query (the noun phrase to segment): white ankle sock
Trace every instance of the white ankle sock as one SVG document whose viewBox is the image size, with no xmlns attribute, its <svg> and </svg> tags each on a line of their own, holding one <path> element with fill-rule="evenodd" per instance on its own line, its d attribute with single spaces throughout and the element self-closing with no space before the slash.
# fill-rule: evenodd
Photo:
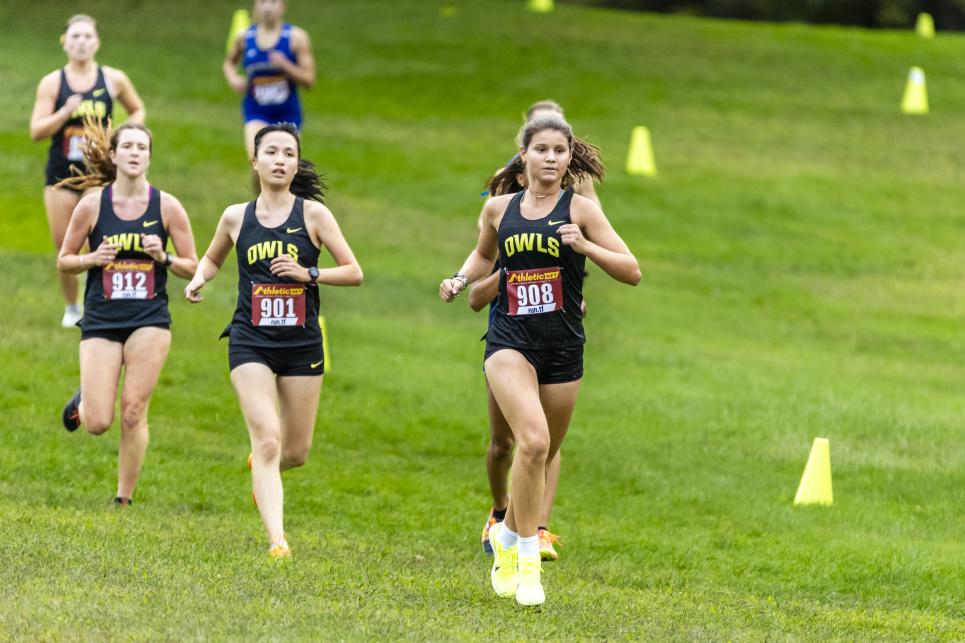
<svg viewBox="0 0 965 643">
<path fill-rule="evenodd" d="M 519 557 L 539 557 L 539 547 L 538 534 L 530 537 L 518 537 L 519 549 Z"/>
<path fill-rule="evenodd" d="M 516 545 L 518 538 L 518 534 L 509 529 L 504 520 L 498 533 L 498 537 L 501 547 L 508 548 Z"/>
</svg>

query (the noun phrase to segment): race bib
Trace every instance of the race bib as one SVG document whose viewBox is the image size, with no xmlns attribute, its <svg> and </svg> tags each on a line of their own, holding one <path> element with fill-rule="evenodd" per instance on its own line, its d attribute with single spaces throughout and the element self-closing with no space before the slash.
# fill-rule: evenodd
<svg viewBox="0 0 965 643">
<path fill-rule="evenodd" d="M 153 260 L 147 259 L 114 260 L 103 267 L 103 289 L 105 298 L 109 300 L 122 300 L 131 299 L 147 300 L 155 298 L 155 264 Z"/>
<path fill-rule="evenodd" d="M 64 129 L 64 147 L 63 152 L 66 159 L 70 161 L 84 161 L 83 147 L 85 140 L 83 133 L 84 131 L 82 126 L 69 126 Z"/>
<path fill-rule="evenodd" d="M 539 314 L 563 310 L 563 292 L 561 268 L 553 267 L 514 271 L 506 271 L 506 286 L 508 310 L 508 314 L 512 316 Z"/>
<path fill-rule="evenodd" d="M 284 104 L 290 96 L 290 90 L 287 78 L 283 76 L 263 76 L 252 79 L 252 94 L 256 103 L 263 106 Z"/>
<path fill-rule="evenodd" d="M 251 308 L 252 312 L 252 324 L 257 327 L 264 326 L 305 326 L 305 315 L 306 305 L 304 285 L 286 284 L 252 284 Z"/>
</svg>

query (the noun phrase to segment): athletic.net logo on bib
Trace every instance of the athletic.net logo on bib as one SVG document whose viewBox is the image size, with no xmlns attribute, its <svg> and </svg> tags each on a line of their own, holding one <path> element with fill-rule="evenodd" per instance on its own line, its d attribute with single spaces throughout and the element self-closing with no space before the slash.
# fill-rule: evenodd
<svg viewBox="0 0 965 643">
<path fill-rule="evenodd" d="M 109 300 L 118 300 L 131 299 L 147 300 L 155 298 L 155 265 L 154 260 L 134 259 L 112 261 L 103 267 L 103 285 L 104 297 Z"/>
<path fill-rule="evenodd" d="M 563 309 L 563 291 L 561 273 L 562 269 L 558 267 L 512 271 L 506 271 L 506 282 L 508 314 L 512 316 L 540 314 Z"/>
<path fill-rule="evenodd" d="M 305 296 L 305 286 L 301 285 L 279 284 L 252 284 L 252 324 L 257 327 L 266 326 L 304 326 L 306 305 Z"/>
</svg>

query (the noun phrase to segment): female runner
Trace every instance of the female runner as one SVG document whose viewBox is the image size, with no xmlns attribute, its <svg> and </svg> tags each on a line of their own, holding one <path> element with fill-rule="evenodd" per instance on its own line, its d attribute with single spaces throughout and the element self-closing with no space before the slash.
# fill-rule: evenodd
<svg viewBox="0 0 965 643">
<path fill-rule="evenodd" d="M 508 502 L 508 477 L 513 455 L 514 442 L 510 427 L 495 401 L 487 382 L 488 413 L 490 425 L 490 441 L 487 449 L 486 466 L 493 503 L 481 534 L 483 552 L 492 555 L 489 531 L 493 524 L 504 519 Z M 558 452 L 548 465 L 545 490 L 541 503 L 538 533 L 541 560 L 558 561 L 559 555 L 554 546 L 559 539 L 548 527 L 559 481 L 562 452 Z M 600 204 L 594 185 L 594 180 L 603 181 L 603 169 L 597 149 L 575 138 L 574 145 L 582 149 L 574 156 L 578 159 L 584 158 L 593 163 L 574 173 L 574 183 L 569 189 Z M 489 183 L 487 194 L 498 195 L 518 192 L 524 189 L 526 177 L 518 151 L 504 167 L 499 169 Z M 474 284 L 469 293 L 469 306 L 477 312 L 489 304 L 489 325 L 493 320 L 498 303 L 498 269 L 489 276 Z M 533 104 L 527 111 L 525 123 L 544 117 L 564 117 L 563 107 L 551 100 L 544 100 Z M 581 313 L 585 318 L 586 310 L 585 301 L 581 306 Z M 482 226 L 482 213 L 478 223 Z"/>
<path fill-rule="evenodd" d="M 91 116 L 105 123 L 112 117 L 114 100 L 119 100 L 128 112 L 130 122 L 143 123 L 145 115 L 143 103 L 126 75 L 120 70 L 99 65 L 93 60 L 100 44 L 94 19 L 87 15 L 79 14 L 70 18 L 61 37 L 61 44 L 68 58 L 66 66 L 43 77 L 39 83 L 30 123 L 30 136 L 35 141 L 51 138 L 46 171 L 44 201 L 48 222 L 55 247 L 60 251 L 71 214 L 83 195 L 78 189 L 56 184 L 62 180 L 83 171 L 83 117 Z M 66 328 L 75 326 L 82 316 L 78 304 L 78 279 L 74 273 L 59 271 L 59 279 L 66 307 L 60 324 Z"/>
<path fill-rule="evenodd" d="M 244 138 L 248 159 L 253 158 L 254 135 L 267 125 L 288 122 L 301 129 L 302 112 L 297 90 L 298 85 L 310 88 L 316 83 L 316 70 L 309 37 L 304 30 L 284 22 L 285 0 L 255 0 L 253 13 L 256 23 L 239 35 L 223 64 L 223 72 L 229 86 L 237 93 L 244 96 L 242 107 L 244 122 Z M 244 74 L 238 72 L 239 63 L 243 64 Z"/>
<path fill-rule="evenodd" d="M 500 299 L 495 318 L 487 336 L 485 372 L 495 400 L 508 421 L 518 448 L 512 467 L 513 490 L 505 520 L 489 529 L 495 557 L 490 580 L 498 596 L 514 596 L 519 604 L 536 605 L 544 602 L 537 532 L 540 502 L 543 496 L 547 463 L 557 452 L 568 428 L 583 373 L 582 363 L 584 336 L 580 311 L 584 265 L 587 256 L 613 278 L 635 286 L 641 278 L 638 263 L 595 202 L 563 189 L 564 181 L 572 182 L 574 140 L 570 126 L 559 117 L 545 117 L 529 123 L 523 129 L 520 152 L 528 188 L 521 192 L 493 197 L 485 206 L 479 240 L 460 270 L 440 284 L 439 295 L 445 301 L 450 302 L 471 282 L 486 276 L 498 254 L 500 270 Z"/>
<path fill-rule="evenodd" d="M 130 505 L 148 443 L 147 407 L 170 348 L 171 336 L 166 284 L 168 270 L 183 278 L 190 278 L 198 264 L 189 218 L 177 198 L 149 184 L 146 175 L 151 160 L 152 140 L 150 131 L 141 124 L 125 123 L 108 135 L 97 120 L 87 119 L 83 130 L 85 159 L 90 173 L 67 180 L 63 184 L 77 190 L 101 188 L 84 196 L 72 214 L 58 260 L 58 269 L 73 275 L 87 270 L 84 317 L 81 321 L 80 361 L 81 387 L 63 410 L 64 427 L 72 432 L 82 425 L 94 436 L 105 433 L 113 422 L 116 396 L 122 368 L 125 374 L 121 396 L 121 427 L 116 504 Z M 166 252 L 168 239 L 172 240 L 177 257 Z M 96 250 L 81 255 L 84 244 Z"/>
<path fill-rule="evenodd" d="M 283 490 L 280 472 L 305 464 L 312 439 L 324 368 L 321 333 L 318 321 L 318 285 L 358 286 L 364 275 L 330 210 L 321 203 L 323 187 L 312 163 L 300 157 L 300 140 L 294 124 L 266 126 L 255 135 L 253 167 L 260 181 L 260 195 L 252 203 L 231 205 L 223 213 L 213 239 L 184 294 L 190 302 L 201 302 L 200 289 L 216 276 L 232 247 L 236 247 L 239 273 L 237 307 L 228 330 L 230 375 L 248 428 L 252 451 L 250 460 L 255 501 L 269 537 L 269 554 L 273 557 L 291 556 L 283 526 Z M 318 254 L 323 244 L 337 264 L 334 268 L 317 269 Z"/>
</svg>

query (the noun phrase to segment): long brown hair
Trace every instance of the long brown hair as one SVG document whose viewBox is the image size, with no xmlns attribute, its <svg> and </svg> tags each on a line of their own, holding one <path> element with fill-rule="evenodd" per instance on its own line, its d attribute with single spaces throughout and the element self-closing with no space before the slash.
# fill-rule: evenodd
<svg viewBox="0 0 965 643">
<path fill-rule="evenodd" d="M 561 132 L 567 139 L 571 153 L 571 159 L 561 183 L 561 187 L 567 189 L 588 178 L 602 182 L 605 174 L 605 168 L 602 162 L 599 148 L 574 136 L 571 127 L 561 116 L 546 116 L 527 123 L 521 128 L 518 139 L 523 150 L 527 149 L 533 138 L 540 131 L 551 129 Z M 524 187 L 518 180 L 519 175 L 525 173 L 525 164 L 520 154 L 517 154 L 512 161 L 488 180 L 486 186 L 491 194 L 495 196 L 522 191 Z"/>
<path fill-rule="evenodd" d="M 272 132 L 284 132 L 289 134 L 295 139 L 299 158 L 296 173 L 289 188 L 290 193 L 303 198 L 324 202 L 324 192 L 327 188 L 323 178 L 317 171 L 313 162 L 301 157 L 300 138 L 297 127 L 290 123 L 281 123 L 267 126 L 257 132 L 254 139 L 254 156 L 257 157 L 258 149 L 264 136 Z"/>
<path fill-rule="evenodd" d="M 143 124 L 126 122 L 114 130 L 109 119 L 106 124 L 100 119 L 88 115 L 83 118 L 84 140 L 82 146 L 85 168 L 83 174 L 71 166 L 72 176 L 59 181 L 54 187 L 65 187 L 80 190 L 107 185 L 115 181 L 117 169 L 110 157 L 110 152 L 116 150 L 121 133 L 128 130 L 143 131 L 149 137 L 149 156 L 152 152 L 153 138 L 151 131 Z"/>
</svg>

